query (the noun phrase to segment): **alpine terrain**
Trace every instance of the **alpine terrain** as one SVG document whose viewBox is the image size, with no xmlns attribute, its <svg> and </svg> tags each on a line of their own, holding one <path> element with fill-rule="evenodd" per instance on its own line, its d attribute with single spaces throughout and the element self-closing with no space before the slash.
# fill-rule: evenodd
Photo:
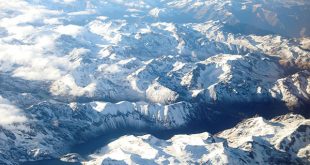
<svg viewBox="0 0 310 165">
<path fill-rule="evenodd" d="M 85 164 L 89 165 L 110 164 L 299 164 L 310 164 L 310 1 L 306 0 L 112 0 L 0 0 L 0 164 L 8 165 L 27 164 Z"/>
</svg>

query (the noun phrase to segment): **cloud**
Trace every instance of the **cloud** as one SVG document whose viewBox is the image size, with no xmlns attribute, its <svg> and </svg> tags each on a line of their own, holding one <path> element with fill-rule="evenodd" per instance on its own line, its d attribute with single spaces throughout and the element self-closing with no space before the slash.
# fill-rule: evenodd
<svg viewBox="0 0 310 165">
<path fill-rule="evenodd" d="M 60 51 L 55 44 L 55 40 L 61 35 L 55 31 L 55 28 L 63 33 L 69 33 L 76 34 L 79 32 L 79 28 L 75 26 L 58 26 L 59 20 L 54 16 L 59 16 L 60 12 L 55 10 L 51 10 L 47 9 L 42 6 L 28 4 L 27 1 L 6 1 L 4 4 L 0 3 L 0 27 L 5 33 L 0 38 L 0 72 L 11 72 L 13 76 L 29 80 L 53 80 L 57 79 L 66 73 L 71 66 L 69 60 L 65 58 L 63 54 L 60 56 Z M 43 23 L 50 19 L 49 24 L 45 25 Z M 12 13 L 9 15 L 6 13 Z"/>
<path fill-rule="evenodd" d="M 4 126 L 7 125 L 15 123 L 18 123 L 25 122 L 27 119 L 23 114 L 20 109 L 15 106 L 12 104 L 6 99 L 1 96 L 0 97 L 0 125 Z"/>
<path fill-rule="evenodd" d="M 55 31 L 59 33 L 59 34 L 63 34 L 68 35 L 75 37 L 80 34 L 83 29 L 82 27 L 75 25 L 67 25 L 65 26 L 61 25 L 57 27 Z"/>
<path fill-rule="evenodd" d="M 7 72 L 12 72 L 14 77 L 18 77 L 29 80 L 54 80 L 60 77 L 70 69 L 71 65 L 69 61 L 66 57 L 59 57 L 55 55 L 48 55 L 47 51 L 51 51 L 56 52 L 53 47 L 47 43 L 45 43 L 41 40 L 38 44 L 32 45 L 10 45 L 6 44 L 0 45 L 0 71 Z"/>
</svg>

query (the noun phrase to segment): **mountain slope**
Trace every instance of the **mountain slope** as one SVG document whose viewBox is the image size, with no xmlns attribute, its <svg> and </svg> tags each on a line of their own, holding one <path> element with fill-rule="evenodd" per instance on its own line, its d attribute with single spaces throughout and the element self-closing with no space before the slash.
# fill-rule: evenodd
<svg viewBox="0 0 310 165">
<path fill-rule="evenodd" d="M 161 140 L 151 135 L 137 136 L 124 136 L 110 143 L 93 154 L 89 156 L 90 160 L 85 162 L 85 164 L 172 164 L 193 164 L 197 163 L 208 164 L 294 164 L 310 163 L 308 150 L 309 146 L 310 124 L 309 120 L 297 115 L 293 115 L 289 114 L 275 118 L 269 121 L 259 117 L 248 119 L 240 123 L 235 127 L 220 133 L 214 136 L 207 133 L 188 135 L 177 135 L 168 140 Z"/>
</svg>

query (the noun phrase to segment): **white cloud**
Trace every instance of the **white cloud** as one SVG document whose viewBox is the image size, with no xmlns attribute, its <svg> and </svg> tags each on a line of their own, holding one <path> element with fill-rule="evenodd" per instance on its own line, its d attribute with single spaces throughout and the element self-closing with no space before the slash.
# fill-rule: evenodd
<svg viewBox="0 0 310 165">
<path fill-rule="evenodd" d="M 25 122 L 27 119 L 22 113 L 20 109 L 13 105 L 6 99 L 1 96 L 0 97 L 0 125 L 4 126 L 9 124 L 16 123 Z"/>
<path fill-rule="evenodd" d="M 67 25 L 65 26 L 61 25 L 57 27 L 55 31 L 59 33 L 60 34 L 70 35 L 74 37 L 75 37 L 81 33 L 83 29 L 81 26 L 73 25 Z"/>
<path fill-rule="evenodd" d="M 55 52 L 52 42 L 47 42 L 49 41 L 45 39 L 41 39 L 43 40 L 38 40 L 38 44 L 32 45 L 8 45 L 6 44 L 0 45 L 0 71 L 12 71 L 14 76 L 22 78 L 29 80 L 53 80 L 57 79 L 66 73 L 70 70 L 71 64 L 66 57 L 59 57 L 55 55 L 49 55 L 48 52 L 49 50 Z"/>
<path fill-rule="evenodd" d="M 60 34 L 54 31 L 55 29 L 55 24 L 60 23 L 58 19 L 54 17 L 62 13 L 56 10 L 50 10 L 38 5 L 31 5 L 25 1 L 13 0 L 11 1 L 5 1 L 0 3 L 0 27 L 6 30 L 8 34 L 0 39 L 0 72 L 12 72 L 13 76 L 14 76 L 29 80 L 53 80 L 57 79 L 66 73 L 71 66 L 69 60 L 64 57 L 59 55 L 61 51 L 57 49 L 55 42 L 58 38 Z M 74 26 L 58 26 L 61 32 L 68 33 L 68 31 L 74 35 L 78 33 L 79 29 Z M 41 24 L 47 21 L 48 25 Z M 7 10 L 12 12 L 2 12 Z M 9 16 L 8 13 L 12 13 Z"/>
<path fill-rule="evenodd" d="M 20 77 L 29 80 L 54 80 L 60 77 L 61 77 L 61 71 L 58 69 L 48 66 L 46 67 L 20 67 L 15 70 L 13 76 L 18 77 Z"/>
</svg>

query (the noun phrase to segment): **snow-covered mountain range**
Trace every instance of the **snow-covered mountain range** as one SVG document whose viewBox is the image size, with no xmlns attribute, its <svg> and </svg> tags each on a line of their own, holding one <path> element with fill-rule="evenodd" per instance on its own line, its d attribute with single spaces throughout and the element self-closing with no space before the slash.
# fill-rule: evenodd
<svg viewBox="0 0 310 165">
<path fill-rule="evenodd" d="M 309 20 L 310 2 L 303 0 L 276 0 L 272 1 L 256 0 L 235 1 L 231 0 L 202 1 L 198 0 L 130 0 L 52 0 L 48 1 L 38 0 L 0 0 L 0 164 L 14 164 L 27 161 L 59 157 L 70 151 L 70 146 L 83 142 L 108 130 L 129 127 L 139 129 L 179 129 L 190 126 L 195 121 L 202 121 L 201 125 L 207 129 L 219 130 L 217 120 L 224 116 L 234 118 L 232 124 L 254 114 L 270 117 L 289 112 L 299 113 L 309 118 L 310 92 L 310 27 Z M 193 137 L 202 138 L 210 135 L 200 134 Z M 230 121 L 224 122 L 220 124 L 230 126 Z M 139 140 L 151 136 L 133 138 Z M 247 151 L 242 151 L 242 155 L 248 155 Z"/>
<path fill-rule="evenodd" d="M 309 163 L 310 131 L 310 121 L 298 115 L 284 115 L 268 121 L 260 117 L 252 118 L 246 120 L 240 123 L 235 127 L 220 133 L 216 135 L 212 135 L 206 132 L 204 133 L 188 135 L 177 135 L 168 140 L 161 140 L 151 135 L 135 136 L 124 136 L 110 143 L 93 154 L 89 156 L 89 160 L 83 163 L 87 165 L 110 164 L 241 164 L 305 164 Z M 72 156 L 71 159 L 65 159 L 73 161 Z M 75 155 L 75 158 L 79 157 Z"/>
</svg>

